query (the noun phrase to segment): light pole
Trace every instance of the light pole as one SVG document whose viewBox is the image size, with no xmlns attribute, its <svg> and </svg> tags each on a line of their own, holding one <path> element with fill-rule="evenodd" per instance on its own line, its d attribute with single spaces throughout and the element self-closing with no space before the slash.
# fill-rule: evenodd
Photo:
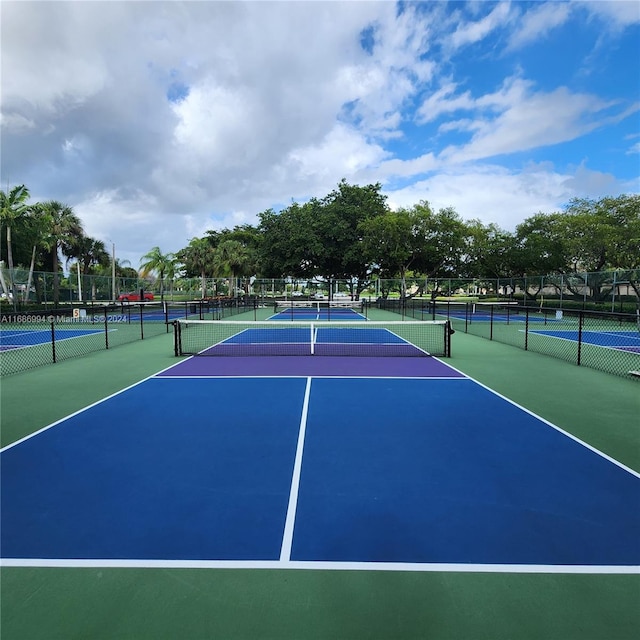
<svg viewBox="0 0 640 640">
<path fill-rule="evenodd" d="M 116 300 L 116 267 L 115 248 L 115 244 L 112 240 L 112 301 L 115 302 Z"/>
</svg>

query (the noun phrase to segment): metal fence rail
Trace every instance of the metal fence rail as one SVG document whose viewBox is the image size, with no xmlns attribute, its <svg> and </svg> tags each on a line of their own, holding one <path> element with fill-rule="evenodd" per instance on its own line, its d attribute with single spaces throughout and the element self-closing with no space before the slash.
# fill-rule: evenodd
<svg viewBox="0 0 640 640">
<path fill-rule="evenodd" d="M 404 318 L 419 319 L 448 319 L 455 330 L 463 332 L 564 360 L 580 366 L 585 366 L 628 378 L 638 378 L 640 369 L 640 321 L 637 314 L 529 307 L 511 303 L 436 302 L 424 300 L 378 300 L 376 304 L 378 308 L 401 314 Z"/>
</svg>

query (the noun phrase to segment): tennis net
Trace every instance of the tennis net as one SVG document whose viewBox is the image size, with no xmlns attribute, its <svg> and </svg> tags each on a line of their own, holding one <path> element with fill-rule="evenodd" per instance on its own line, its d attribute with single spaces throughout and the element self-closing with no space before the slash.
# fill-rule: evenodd
<svg viewBox="0 0 640 640">
<path fill-rule="evenodd" d="M 325 321 L 312 322 L 294 321 L 290 322 L 266 321 L 243 322 L 239 321 L 176 320 L 175 324 L 175 355 L 222 356 L 286 356 L 303 355 L 336 356 L 393 356 L 397 357 L 418 356 L 450 356 L 452 328 L 448 321 L 349 322 Z"/>
<path fill-rule="evenodd" d="M 277 300 L 275 303 L 275 310 L 278 311 L 294 311 L 299 310 L 303 311 L 326 312 L 337 312 L 344 311 L 349 312 L 353 311 L 360 312 L 363 310 L 363 300 L 338 300 L 326 301 L 304 300 Z"/>
</svg>

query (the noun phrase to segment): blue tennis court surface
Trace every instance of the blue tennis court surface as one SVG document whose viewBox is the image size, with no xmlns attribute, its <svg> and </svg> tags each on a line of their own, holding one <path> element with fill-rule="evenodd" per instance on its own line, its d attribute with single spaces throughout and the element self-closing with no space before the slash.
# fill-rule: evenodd
<svg viewBox="0 0 640 640">
<path fill-rule="evenodd" d="M 319 309 L 319 310 L 300 308 L 292 308 L 280 310 L 269 318 L 271 320 L 310 320 L 325 321 L 329 320 L 352 321 L 362 321 L 366 320 L 366 316 L 358 312 L 351 309 Z"/>
<path fill-rule="evenodd" d="M 477 306 L 469 304 L 455 305 L 457 304 L 438 306 L 435 311 L 427 307 L 420 309 L 414 308 L 412 312 L 414 316 L 419 312 L 423 319 L 433 318 L 438 319 L 452 319 L 466 321 L 472 323 L 476 322 L 483 323 L 526 323 L 535 324 L 540 323 L 554 325 L 563 319 L 547 316 L 543 314 L 528 313 L 515 305 L 508 307 L 498 304 L 492 311 L 490 302 Z M 564 322 L 568 322 L 565 317 Z"/>
<path fill-rule="evenodd" d="M 364 563 L 376 567 L 399 564 L 419 570 L 439 565 L 521 567 L 556 567 L 626 572 L 640 565 L 640 476 L 433 358 L 191 358 L 1 451 L 1 553 L 4 564 L 72 564 L 76 561 L 139 566 L 191 562 L 197 565 L 341 567 Z"/>
<path fill-rule="evenodd" d="M 246 328 L 203 351 L 201 355 L 231 355 L 239 353 L 240 347 L 251 347 L 251 352 L 263 355 L 279 355 L 283 353 L 302 355 L 309 354 L 312 344 L 315 353 L 326 355 L 349 354 L 350 347 L 358 347 L 357 351 L 368 348 L 375 348 L 381 352 L 387 350 L 397 356 L 422 355 L 426 353 L 392 331 L 385 328 L 377 328 L 367 325 L 366 329 L 333 326 L 313 327 L 296 326 L 286 327 L 286 331 L 281 328 Z"/>
<path fill-rule="evenodd" d="M 529 332 L 548 337 L 576 342 L 580 339 L 582 343 L 636 353 L 640 353 L 640 332 L 636 331 L 600 331 L 584 330 L 580 333 L 576 330 L 537 330 Z"/>
<path fill-rule="evenodd" d="M 51 341 L 51 329 L 0 329 L 0 350 L 7 350 L 50 343 Z M 64 329 L 56 328 L 55 332 L 56 340 L 61 340 L 73 338 L 79 338 L 98 333 L 103 333 L 105 329 Z"/>
</svg>

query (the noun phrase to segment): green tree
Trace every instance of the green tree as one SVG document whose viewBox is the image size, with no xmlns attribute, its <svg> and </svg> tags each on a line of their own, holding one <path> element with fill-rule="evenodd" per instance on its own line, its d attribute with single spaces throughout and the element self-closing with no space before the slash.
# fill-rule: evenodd
<svg viewBox="0 0 640 640">
<path fill-rule="evenodd" d="M 236 278 L 239 276 L 249 276 L 253 266 L 253 257 L 249 249 L 238 240 L 226 239 L 220 242 L 215 251 L 213 261 L 214 270 L 222 276 L 229 278 L 231 284 L 229 294 L 232 295 L 237 295 Z"/>
<path fill-rule="evenodd" d="M 76 242 L 72 249 L 73 256 L 80 265 L 82 275 L 90 275 L 96 266 L 109 266 L 111 262 L 110 256 L 103 241 L 92 238 L 88 236 L 83 236 L 76 239 Z"/>
<path fill-rule="evenodd" d="M 518 259 L 518 239 L 515 234 L 502 229 L 494 223 L 486 225 L 476 219 L 466 223 L 467 233 L 467 246 L 464 256 L 464 275 L 468 277 L 499 278 L 509 278 L 520 275 Z"/>
<path fill-rule="evenodd" d="M 77 238 L 72 249 L 72 257 L 76 259 L 76 263 L 80 268 L 80 272 L 83 276 L 87 276 L 91 275 L 96 276 L 101 272 L 99 268 L 105 268 L 111 265 L 111 258 L 106 249 L 104 242 L 87 236 L 82 236 Z M 90 279 L 91 289 L 91 299 L 95 300 L 97 296 L 97 282 L 95 277 Z"/>
<path fill-rule="evenodd" d="M 208 238 L 192 238 L 187 247 L 177 252 L 176 256 L 185 266 L 187 276 L 198 275 L 201 279 L 201 295 L 203 299 L 206 297 L 207 290 L 206 285 L 206 275 L 213 270 L 215 253 L 214 247 Z"/>
<path fill-rule="evenodd" d="M 395 211 L 388 211 L 384 215 L 371 218 L 361 223 L 361 229 L 363 233 L 363 252 L 369 259 L 370 263 L 375 265 L 379 276 L 384 279 L 390 279 L 400 276 L 401 296 L 406 297 L 406 274 L 411 267 L 421 249 L 422 242 L 415 232 L 419 221 L 418 216 L 408 209 L 401 208 Z"/>
<path fill-rule="evenodd" d="M 517 226 L 515 235 L 518 248 L 514 250 L 517 255 L 513 260 L 517 265 L 518 275 L 532 274 L 563 273 L 571 268 L 570 261 L 567 251 L 567 239 L 563 229 L 564 225 L 563 214 L 558 213 L 552 214 L 538 213 Z"/>
<path fill-rule="evenodd" d="M 385 215 L 388 211 L 386 197 L 380 193 L 382 186 L 378 183 L 364 186 L 350 185 L 343 179 L 334 190 L 319 202 L 319 206 L 315 206 L 311 221 L 311 230 L 315 237 L 316 246 L 321 250 L 317 257 L 318 275 L 330 280 L 341 279 L 357 283 L 356 297 L 368 284 L 373 266 L 363 250 L 363 232 L 362 227 L 366 221 Z"/>
<path fill-rule="evenodd" d="M 291 276 L 295 278 L 311 278 L 319 273 L 317 257 L 322 249 L 319 239 L 311 231 L 312 220 L 315 207 L 313 202 L 305 205 L 293 204 L 278 213 L 271 208 L 258 215 L 260 221 L 258 228 L 261 238 L 258 250 L 259 262 L 263 276 L 277 278 Z"/>
<path fill-rule="evenodd" d="M 363 251 L 363 232 L 361 226 L 364 221 L 383 214 L 387 211 L 386 198 L 380 192 L 381 184 L 374 184 L 363 187 L 350 185 L 343 179 L 336 189 L 322 199 L 313 198 L 303 205 L 293 203 L 278 214 L 271 209 L 259 214 L 261 239 L 259 247 L 260 263 L 263 273 L 268 277 L 320 278 L 330 282 L 336 279 L 342 279 L 357 283 L 356 296 L 366 286 L 371 273 L 371 265 Z"/>
<path fill-rule="evenodd" d="M 403 298 L 407 295 L 406 278 L 410 270 L 428 277 L 449 277 L 458 276 L 467 233 L 465 225 L 454 209 L 448 208 L 433 212 L 428 202 L 422 201 L 410 208 L 403 208 L 387 213 L 380 217 L 367 220 L 361 227 L 364 232 L 364 245 L 366 253 L 371 261 L 376 264 L 381 277 L 388 278 L 399 277 L 400 291 Z"/>
</svg>

